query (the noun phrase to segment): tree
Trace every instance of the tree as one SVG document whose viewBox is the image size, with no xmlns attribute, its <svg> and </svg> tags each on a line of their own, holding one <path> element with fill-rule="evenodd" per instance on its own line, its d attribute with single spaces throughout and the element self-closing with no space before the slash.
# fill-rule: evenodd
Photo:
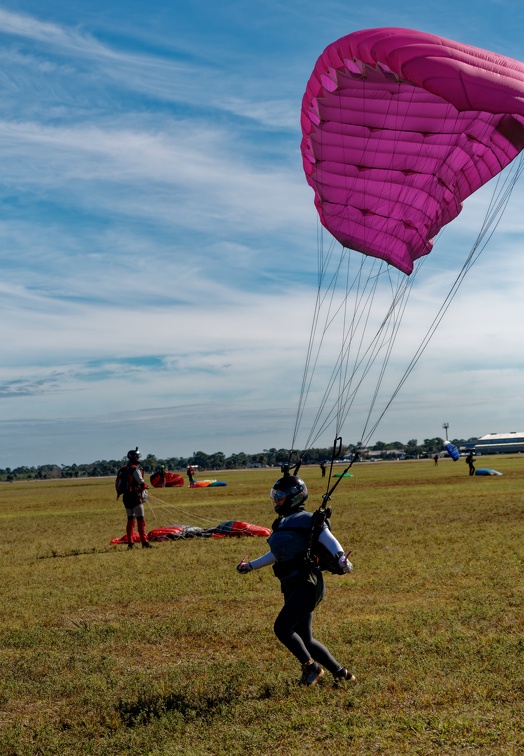
<svg viewBox="0 0 524 756">
<path fill-rule="evenodd" d="M 411 439 L 406 443 L 405 451 L 406 455 L 413 457 L 414 456 L 418 456 L 420 452 L 417 439 Z"/>
<path fill-rule="evenodd" d="M 143 466 L 144 471 L 150 473 L 154 471 L 158 467 L 159 463 L 155 455 L 153 454 L 148 454 L 145 459 L 141 463 L 142 468 Z"/>
<path fill-rule="evenodd" d="M 444 442 L 442 438 L 436 437 L 432 439 L 424 439 L 423 447 L 423 452 L 428 455 L 433 455 L 442 451 Z"/>
</svg>

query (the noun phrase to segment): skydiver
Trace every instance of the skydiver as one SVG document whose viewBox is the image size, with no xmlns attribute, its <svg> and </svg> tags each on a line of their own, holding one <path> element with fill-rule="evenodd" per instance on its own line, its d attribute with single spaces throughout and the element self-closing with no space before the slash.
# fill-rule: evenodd
<svg viewBox="0 0 524 756">
<path fill-rule="evenodd" d="M 284 470 L 284 476 L 276 481 L 270 493 L 278 517 L 273 524 L 272 533 L 268 540 L 270 551 L 251 562 L 244 560 L 236 566 L 237 571 L 242 574 L 271 565 L 275 574 L 279 578 L 284 599 L 284 605 L 274 623 L 274 632 L 278 639 L 302 664 L 302 675 L 298 683 L 309 687 L 316 684 L 325 674 L 323 667 L 333 674 L 335 687 L 346 681 L 354 682 L 355 678 L 349 670 L 341 665 L 322 644 L 312 636 L 313 611 L 325 595 L 325 589 L 321 571 L 308 556 L 312 527 L 313 513 L 305 511 L 304 504 L 308 497 L 307 487 L 302 479 Z M 351 573 L 352 567 L 340 545 L 325 523 L 318 539 L 335 558 L 342 572 Z"/>
<path fill-rule="evenodd" d="M 126 530 L 128 549 L 132 549 L 134 545 L 133 539 L 135 518 L 136 518 L 140 540 L 143 548 L 153 548 L 147 539 L 144 507 L 144 503 L 147 499 L 147 486 L 143 477 L 143 472 L 139 465 L 141 455 L 137 446 L 135 450 L 130 450 L 127 454 L 128 461 L 126 467 L 126 485 L 123 494 L 123 502 L 126 509 L 127 517 L 127 521 Z"/>
</svg>

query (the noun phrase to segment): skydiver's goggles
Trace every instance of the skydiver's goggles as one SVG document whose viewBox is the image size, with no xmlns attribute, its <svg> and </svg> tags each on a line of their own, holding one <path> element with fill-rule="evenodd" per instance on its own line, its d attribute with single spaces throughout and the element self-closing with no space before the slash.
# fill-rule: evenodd
<svg viewBox="0 0 524 756">
<path fill-rule="evenodd" d="M 272 488 L 270 493 L 270 497 L 273 502 L 273 507 L 276 512 L 285 504 L 287 496 L 286 492 L 281 490 Z"/>
</svg>

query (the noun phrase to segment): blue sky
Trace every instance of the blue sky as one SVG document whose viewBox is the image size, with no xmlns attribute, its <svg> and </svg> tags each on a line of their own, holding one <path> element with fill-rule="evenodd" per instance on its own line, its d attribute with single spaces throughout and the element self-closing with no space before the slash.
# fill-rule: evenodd
<svg viewBox="0 0 524 756">
<path fill-rule="evenodd" d="M 412 2 L 353 4 L 345 2 L 246 2 L 72 0 L 68 2 L 0 2 L 0 250 L 1 260 L 0 467 L 49 463 L 66 464 L 121 457 L 132 446 L 161 457 L 190 455 L 194 451 L 253 452 L 270 447 L 290 447 L 315 293 L 318 224 L 311 191 L 304 179 L 300 156 L 300 104 L 307 80 L 322 49 L 340 36 L 362 28 L 393 25 L 420 29 L 524 60 L 524 9 L 520 0 L 493 2 L 429 2 L 414 11 Z M 374 440 L 403 441 L 443 435 L 442 422 L 449 422 L 451 438 L 524 429 L 521 307 L 524 291 L 522 188 L 519 184 L 495 238 L 467 278 L 436 336 L 376 432 Z M 431 280 L 413 305 L 413 322 L 417 321 L 468 233 L 475 234 L 486 201 L 482 192 L 472 198 L 433 264 Z M 400 344 L 398 360 L 409 358 L 411 346 Z M 358 441 L 350 419 L 344 440 Z"/>
</svg>

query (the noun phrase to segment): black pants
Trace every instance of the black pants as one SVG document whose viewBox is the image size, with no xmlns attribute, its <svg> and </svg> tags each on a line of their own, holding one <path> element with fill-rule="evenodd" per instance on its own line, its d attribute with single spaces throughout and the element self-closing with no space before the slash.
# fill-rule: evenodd
<svg viewBox="0 0 524 756">
<path fill-rule="evenodd" d="M 322 644 L 312 636 L 312 625 L 313 611 L 321 599 L 323 594 L 319 598 L 317 588 L 311 583 L 304 581 L 292 589 L 284 592 L 285 604 L 274 622 L 274 631 L 277 637 L 302 664 L 306 663 L 312 658 L 333 674 L 339 671 L 342 667 Z"/>
</svg>

